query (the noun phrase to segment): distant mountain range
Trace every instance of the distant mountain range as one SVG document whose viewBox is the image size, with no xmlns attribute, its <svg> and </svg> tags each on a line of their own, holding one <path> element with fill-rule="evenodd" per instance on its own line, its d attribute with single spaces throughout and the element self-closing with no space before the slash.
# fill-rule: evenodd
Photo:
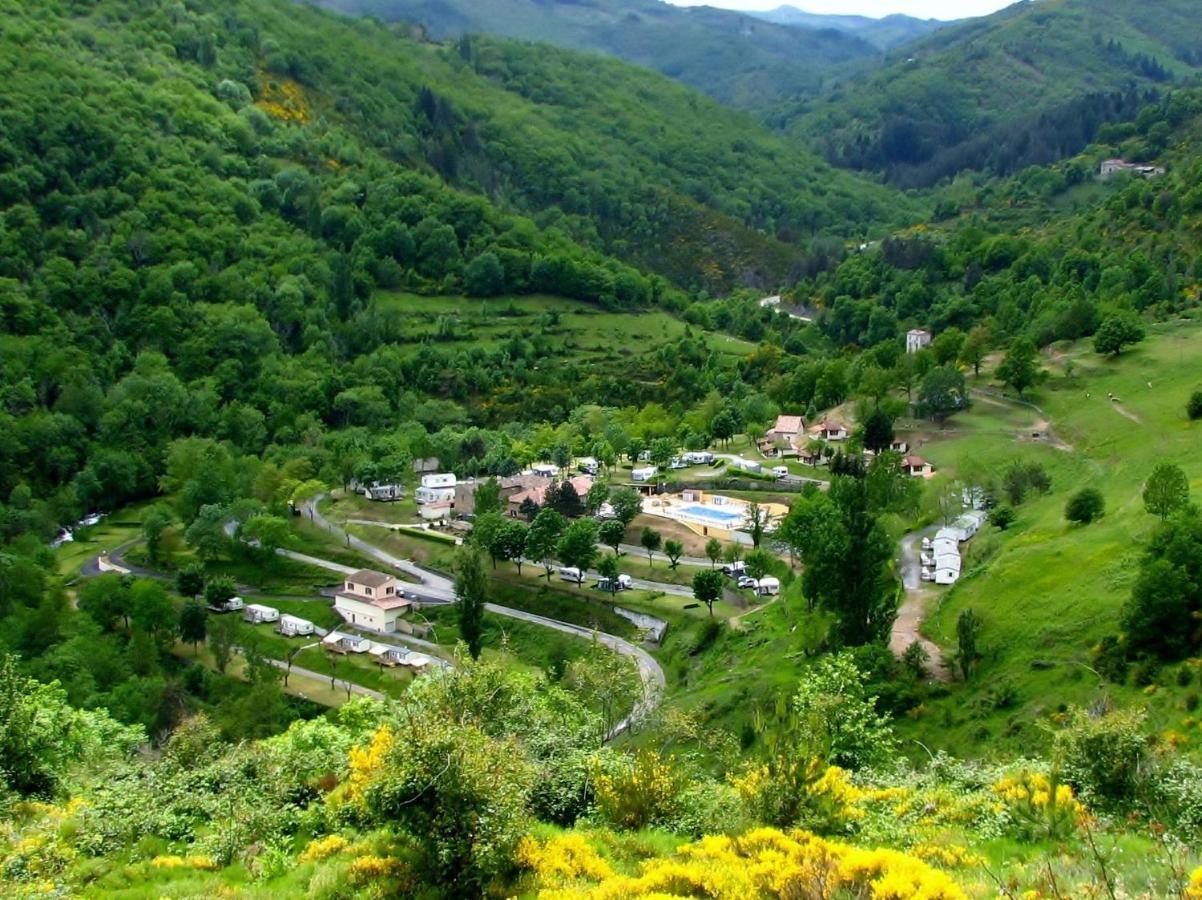
<svg viewBox="0 0 1202 900">
<path fill-rule="evenodd" d="M 795 21 L 783 24 L 760 17 L 707 7 L 679 7 L 655 0 L 310 0 L 320 6 L 346 13 L 422 24 L 435 39 L 452 39 L 466 33 L 489 33 L 573 49 L 596 51 L 660 71 L 731 106 L 754 109 L 768 108 L 778 102 L 816 95 L 836 72 L 851 64 L 876 62 L 891 25 L 878 32 L 862 26 L 858 35 L 854 24 L 803 26 Z"/>
<path fill-rule="evenodd" d="M 881 50 L 887 50 L 926 35 L 948 25 L 948 22 L 932 19 L 922 19 L 900 14 L 890 15 L 879 19 L 864 16 L 819 14 L 806 12 L 793 6 L 783 5 L 769 11 L 748 13 L 757 18 L 787 26 L 819 30 L 831 29 L 866 41 Z"/>
<path fill-rule="evenodd" d="M 964 170 L 986 170 L 1004 174 L 1073 154 L 1089 144 L 1101 123 L 1132 118 L 1147 100 L 1202 72 L 1202 17 L 1196 0 L 1042 0 L 1017 3 L 992 15 L 956 23 L 890 51 L 882 65 L 860 71 L 818 98 L 802 98 L 769 118 L 770 123 L 820 147 L 830 161 L 842 166 L 878 172 L 900 187 L 925 186 Z"/>
</svg>

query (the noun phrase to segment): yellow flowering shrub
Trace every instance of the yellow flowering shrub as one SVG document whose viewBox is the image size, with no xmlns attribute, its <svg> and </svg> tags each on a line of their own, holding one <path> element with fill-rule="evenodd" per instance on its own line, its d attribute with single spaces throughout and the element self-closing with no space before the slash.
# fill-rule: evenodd
<svg viewBox="0 0 1202 900">
<path fill-rule="evenodd" d="M 0 886 L 8 886 L 23 883 L 33 886 L 55 885 L 55 881 L 78 859 L 78 852 L 69 840 L 64 839 L 64 825 L 82 808 L 82 800 L 75 798 L 62 805 L 33 801 L 23 801 L 13 805 L 8 816 L 0 821 Z M 0 888 L 0 895 L 4 895 L 4 888 Z"/>
<path fill-rule="evenodd" d="M 1192 872 L 1187 886 L 1184 892 L 1184 896 L 1185 900 L 1202 900 L 1202 865 Z"/>
<path fill-rule="evenodd" d="M 589 774 L 598 813 L 608 822 L 618 828 L 635 829 L 666 819 L 670 814 L 677 796 L 683 785 L 679 771 L 672 763 L 653 751 L 641 750 L 633 754 L 612 754 L 594 756 L 589 763 Z"/>
<path fill-rule="evenodd" d="M 392 747 L 395 739 L 391 728 L 385 725 L 377 729 L 367 747 L 356 746 L 349 751 L 348 762 L 350 771 L 347 790 L 347 799 L 354 803 L 362 800 L 364 788 L 383 770 L 388 754 Z"/>
<path fill-rule="evenodd" d="M 877 900 L 966 900 L 966 895 L 949 876 L 914 857 L 897 851 L 862 849 L 823 839 L 807 832 L 759 828 L 738 837 L 710 836 L 680 848 L 673 855 L 645 861 L 638 874 L 590 878 L 595 883 L 566 886 L 542 883 L 539 897 L 548 900 L 652 898 L 701 897 L 722 900 L 749 900 L 753 898 L 823 898 L 846 895 Z"/>
<path fill-rule="evenodd" d="M 352 884 L 358 885 L 384 878 L 394 878 L 405 874 L 406 870 L 404 863 L 395 858 L 366 855 L 358 858 L 351 862 L 348 871 L 348 877 Z"/>
<path fill-rule="evenodd" d="M 851 822 L 864 816 L 863 810 L 857 805 L 866 795 L 853 784 L 848 771 L 836 766 L 826 766 L 815 756 L 807 761 L 780 759 L 745 770 L 742 774 L 730 777 L 730 781 L 757 819 L 779 825 L 799 825 L 821 832 L 844 831 Z"/>
<path fill-rule="evenodd" d="M 300 84 L 290 79 L 282 79 L 277 76 L 261 73 L 259 81 L 260 98 L 255 105 L 274 118 L 286 122 L 303 124 L 311 120 L 311 115 L 304 94 L 304 90 Z"/>
<path fill-rule="evenodd" d="M 218 867 L 216 862 L 208 856 L 198 855 L 186 857 L 175 855 L 161 855 L 153 858 L 150 863 L 152 867 L 164 869 L 189 868 L 206 871 L 215 871 Z"/>
<path fill-rule="evenodd" d="M 613 870 L 581 834 L 570 832 L 542 843 L 527 835 L 519 845 L 516 856 L 519 865 L 532 870 L 542 883 L 553 884 L 584 878 L 592 880 L 602 880 L 612 876 Z"/>
<path fill-rule="evenodd" d="M 311 840 L 300 855 L 299 860 L 303 862 L 322 860 L 346 850 L 349 845 L 348 841 L 340 835 L 334 834 Z"/>
<path fill-rule="evenodd" d="M 984 861 L 983 857 L 958 844 L 940 844 L 925 842 L 914 845 L 909 849 L 909 853 L 918 858 L 945 868 L 951 868 L 981 865 Z"/>
<path fill-rule="evenodd" d="M 1076 798 L 1071 787 L 1043 773 L 1019 773 L 995 784 L 993 789 L 1023 833 L 1035 837 L 1063 838 L 1072 832 L 1086 815 L 1085 807 Z"/>
</svg>

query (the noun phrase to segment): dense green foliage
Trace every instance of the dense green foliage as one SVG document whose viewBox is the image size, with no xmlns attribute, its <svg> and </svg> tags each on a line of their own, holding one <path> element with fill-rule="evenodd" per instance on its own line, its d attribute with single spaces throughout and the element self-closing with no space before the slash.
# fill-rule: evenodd
<svg viewBox="0 0 1202 900">
<path fill-rule="evenodd" d="M 680 8 L 655 0 L 597 0 L 588 4 L 539 2 L 532 0 L 316 0 L 327 8 L 385 19 L 420 23 L 440 38 L 456 38 L 464 34 L 483 32 L 577 49 L 599 51 L 633 63 L 658 70 L 733 106 L 761 108 L 778 99 L 816 92 L 828 72 L 842 63 L 876 57 L 874 45 L 847 31 L 822 25 L 791 27 L 712 7 Z"/>
<path fill-rule="evenodd" d="M 828 159 L 850 167 L 875 170 L 901 185 L 928 185 L 967 168 L 1008 173 L 1073 154 L 1090 142 L 1100 124 L 1131 119 L 1145 100 L 1175 80 L 1184 79 L 1202 63 L 1198 53 L 1199 21 L 1189 0 L 1164 0 L 1151 6 L 1137 0 L 1097 3 L 1090 0 L 1056 0 L 1034 4 L 1016 4 L 991 16 L 955 24 L 897 50 L 886 65 L 850 80 L 824 98 L 784 109 L 774 118 L 792 133 L 819 142 Z"/>
</svg>

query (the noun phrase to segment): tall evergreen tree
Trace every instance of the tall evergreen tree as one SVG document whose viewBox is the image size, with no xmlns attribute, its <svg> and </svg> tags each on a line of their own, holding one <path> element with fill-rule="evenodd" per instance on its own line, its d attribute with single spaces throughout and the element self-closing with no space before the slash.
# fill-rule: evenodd
<svg viewBox="0 0 1202 900">
<path fill-rule="evenodd" d="M 484 607 L 487 602 L 487 584 L 485 572 L 480 555 L 474 548 L 464 547 L 458 552 L 455 563 L 454 589 L 457 602 L 458 624 L 461 637 L 464 641 L 472 658 L 478 659 L 482 648 Z"/>
</svg>

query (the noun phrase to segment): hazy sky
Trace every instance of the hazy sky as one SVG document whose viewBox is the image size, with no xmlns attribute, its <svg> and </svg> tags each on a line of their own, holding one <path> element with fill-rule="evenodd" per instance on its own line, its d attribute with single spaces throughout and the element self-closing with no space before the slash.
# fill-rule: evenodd
<svg viewBox="0 0 1202 900">
<path fill-rule="evenodd" d="M 895 13 L 903 13 L 922 18 L 952 19 L 989 14 L 1011 4 L 1012 0 L 667 0 L 672 3 L 683 6 L 706 5 L 737 10 L 754 11 L 772 9 L 780 5 L 793 5 L 808 12 L 830 14 L 857 14 L 877 17 Z"/>
</svg>

